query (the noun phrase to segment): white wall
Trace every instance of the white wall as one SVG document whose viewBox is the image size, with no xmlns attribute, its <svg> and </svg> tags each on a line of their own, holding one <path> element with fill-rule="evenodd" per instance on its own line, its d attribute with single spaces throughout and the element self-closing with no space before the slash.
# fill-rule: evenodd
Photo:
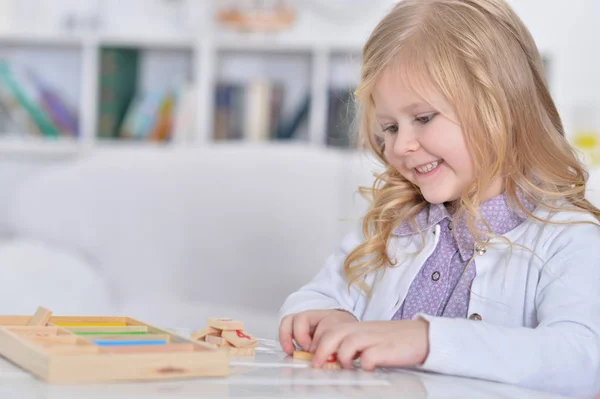
<svg viewBox="0 0 600 399">
<path fill-rule="evenodd" d="M 583 104 L 593 106 L 600 114 L 600 74 L 598 70 L 600 66 L 600 0 L 508 0 L 530 30 L 541 52 L 550 58 L 550 83 L 553 95 L 565 124 L 567 132 L 571 132 L 575 123 L 573 119 L 574 108 Z M 372 9 L 353 18 L 341 17 L 337 20 L 329 13 L 327 18 L 314 14 L 315 9 L 305 13 L 300 20 L 298 25 L 289 35 L 304 35 L 318 41 L 320 37 L 335 38 L 362 43 L 382 15 L 394 4 L 396 0 L 375 0 Z"/>
<path fill-rule="evenodd" d="M 583 104 L 592 106 L 600 113 L 599 93 L 600 89 L 600 76 L 597 69 L 600 64 L 600 2 L 593 0 L 548 1 L 540 0 L 511 0 L 510 2 L 529 28 L 540 50 L 551 56 L 550 80 L 552 92 L 564 122 L 567 133 L 571 133 L 577 121 L 574 120 L 574 108 Z"/>
<path fill-rule="evenodd" d="M 600 86 L 600 76 L 597 72 L 600 61 L 600 1 L 594 0 L 509 0 L 531 31 L 541 51 L 551 58 L 550 81 L 553 93 L 568 133 L 572 131 L 575 124 L 574 109 L 581 104 L 593 105 L 600 115 L 600 102 L 597 97 Z M 282 35 L 285 37 L 319 41 L 323 39 L 362 44 L 378 20 L 395 2 L 391 0 L 372 0 L 369 7 L 362 7 L 358 13 L 330 11 L 323 15 L 326 6 L 340 1 L 326 3 L 319 0 L 302 0 L 308 6 L 306 11 L 300 14 L 296 26 Z M 57 20 L 65 16 L 64 7 L 78 5 L 77 10 L 84 15 L 94 6 L 87 2 L 85 8 L 75 0 L 3 0 L 0 5 L 12 3 L 18 15 L 23 15 L 25 9 L 32 11 L 32 4 L 37 4 L 35 24 L 45 28 L 58 26 L 58 22 L 39 22 L 44 10 Z M 210 8 L 208 0 L 189 0 L 196 10 L 188 15 L 188 20 L 183 26 L 202 33 L 202 22 Z M 129 10 L 135 10 L 135 4 L 149 6 L 148 0 L 121 0 Z M 10 176 L 11 183 L 18 180 L 13 173 L 0 174 L 0 186 L 10 190 L 10 182 L 5 181 L 3 176 Z M 138 20 L 130 20 L 130 25 L 138 29 L 141 22 L 148 17 L 147 13 L 139 16 Z M 107 16 L 105 20 L 107 27 L 113 28 L 120 18 Z M 108 12 L 114 12 L 116 1 L 106 2 L 104 9 Z M 174 19 L 180 18 L 180 15 L 169 15 L 170 19 L 164 23 L 172 28 Z M 58 71 L 64 71 L 59 62 L 49 57 L 45 63 L 56 63 Z M 161 32 L 169 29 L 157 27 L 155 17 L 151 26 Z M 136 13 L 128 12 L 127 18 L 135 19 Z M 26 26 L 33 26 L 31 17 Z M 152 76 L 152 72 L 148 70 L 146 76 Z M 43 63 L 37 57 L 35 63 Z M 2 154 L 4 160 L 10 155 Z M 21 24 L 13 20 L 13 25 Z M 156 0 L 151 0 L 155 7 Z M 353 72 L 358 73 L 356 67 Z"/>
</svg>

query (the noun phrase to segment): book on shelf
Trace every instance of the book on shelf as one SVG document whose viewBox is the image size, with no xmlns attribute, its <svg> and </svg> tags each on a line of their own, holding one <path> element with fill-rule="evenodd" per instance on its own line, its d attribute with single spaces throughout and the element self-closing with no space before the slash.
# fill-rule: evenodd
<svg viewBox="0 0 600 399">
<path fill-rule="evenodd" d="M 56 90 L 45 83 L 43 79 L 26 66 L 13 64 L 0 59 L 0 125 L 3 133 L 8 132 L 25 137 L 30 136 L 34 137 L 55 138 L 64 136 L 77 137 L 79 133 L 79 123 L 77 113 L 73 110 Z"/>
<path fill-rule="evenodd" d="M 138 76 L 140 72 L 140 50 L 125 48 L 104 48 L 101 52 L 101 67 L 99 79 L 99 84 L 98 137 L 106 139 L 123 139 L 127 140 L 165 142 L 171 140 L 175 132 L 189 137 L 193 128 L 193 117 L 195 98 L 195 87 L 189 82 L 175 84 L 165 89 L 154 89 L 141 91 L 138 86 Z"/>
<path fill-rule="evenodd" d="M 192 83 L 187 83 L 179 87 L 177 94 L 173 118 L 174 118 L 171 136 L 179 142 L 190 142 L 193 140 L 195 116 L 196 112 L 196 86 Z"/>
<path fill-rule="evenodd" d="M 253 142 L 260 141 L 290 139 L 294 139 L 299 128 L 308 121 L 308 114 L 310 102 L 310 94 L 307 93 L 287 121 L 283 116 L 282 112 L 285 92 L 281 84 L 264 80 L 252 80 L 244 84 L 218 83 L 215 92 L 214 139 L 218 141 L 239 139 Z"/>
<path fill-rule="evenodd" d="M 115 138 L 119 137 L 119 130 L 137 90 L 139 54 L 139 50 L 126 48 L 102 48 L 100 55 L 99 88 L 98 136 L 102 138 Z"/>
<path fill-rule="evenodd" d="M 349 148 L 354 146 L 356 136 L 355 113 L 355 109 L 353 97 L 353 88 L 344 89 L 332 88 L 328 90 L 328 111 L 327 120 L 326 143 L 329 146 L 343 148 Z"/>
<path fill-rule="evenodd" d="M 161 90 L 155 90 L 144 93 L 137 93 L 129 105 L 122 123 L 119 127 L 115 138 L 143 141 L 165 142 L 177 137 L 185 141 L 191 137 L 194 122 L 195 86 L 189 82 L 173 88 Z"/>
</svg>

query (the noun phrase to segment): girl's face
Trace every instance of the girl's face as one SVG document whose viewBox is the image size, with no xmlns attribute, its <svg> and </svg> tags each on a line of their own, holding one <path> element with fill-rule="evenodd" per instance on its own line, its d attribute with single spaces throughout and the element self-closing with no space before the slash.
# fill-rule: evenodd
<svg viewBox="0 0 600 399">
<path fill-rule="evenodd" d="M 468 152 L 461 127 L 451 106 L 439 95 L 432 96 L 429 103 L 411 89 L 399 75 L 396 69 L 387 68 L 378 79 L 373 92 L 377 121 L 385 137 L 385 158 L 403 177 L 417 185 L 425 199 L 430 203 L 435 204 L 453 201 L 459 198 L 462 191 L 475 179 L 472 161 Z M 491 185 L 484 199 L 488 199 L 499 194 L 501 190 L 497 183 Z"/>
</svg>

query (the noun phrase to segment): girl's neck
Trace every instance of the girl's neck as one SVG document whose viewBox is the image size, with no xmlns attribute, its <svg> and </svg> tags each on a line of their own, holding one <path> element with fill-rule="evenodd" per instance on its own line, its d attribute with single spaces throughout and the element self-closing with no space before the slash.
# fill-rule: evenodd
<svg viewBox="0 0 600 399">
<path fill-rule="evenodd" d="M 460 200 L 453 200 L 455 201 L 444 202 L 444 205 L 450 215 L 454 216 L 454 215 L 458 209 L 459 204 Z"/>
</svg>

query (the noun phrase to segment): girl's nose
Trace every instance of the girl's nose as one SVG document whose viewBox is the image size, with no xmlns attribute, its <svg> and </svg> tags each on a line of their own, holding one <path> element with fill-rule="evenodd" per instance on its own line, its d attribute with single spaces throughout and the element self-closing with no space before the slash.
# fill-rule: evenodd
<svg viewBox="0 0 600 399">
<path fill-rule="evenodd" d="M 394 155 L 399 156 L 403 156 L 407 154 L 415 151 L 419 149 L 420 145 L 414 133 L 408 129 L 404 131 L 399 131 L 396 135 L 394 139 L 393 147 L 393 151 Z"/>
</svg>

